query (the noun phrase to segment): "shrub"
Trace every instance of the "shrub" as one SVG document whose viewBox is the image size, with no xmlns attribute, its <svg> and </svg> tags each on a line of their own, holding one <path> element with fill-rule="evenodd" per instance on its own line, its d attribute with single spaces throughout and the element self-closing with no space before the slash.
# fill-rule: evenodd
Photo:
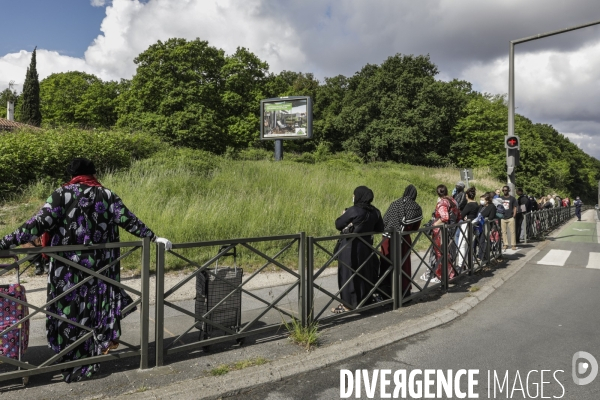
<svg viewBox="0 0 600 400">
<path fill-rule="evenodd" d="M 214 154 L 201 150 L 185 148 L 170 147 L 156 153 L 151 157 L 133 165 L 131 171 L 134 175 L 138 171 L 159 171 L 163 174 L 168 174 L 177 173 L 180 171 L 184 171 L 200 176 L 205 176 L 215 169 L 221 159 Z"/>
<path fill-rule="evenodd" d="M 59 183 L 69 178 L 66 174 L 66 167 L 72 158 L 80 156 L 92 159 L 99 171 L 118 170 L 128 167 L 132 160 L 147 157 L 165 145 L 150 136 L 139 134 L 132 134 L 115 131 L 85 131 L 85 130 L 72 129 L 24 130 L 0 134 L 0 197 L 5 198 L 35 181 L 44 181 L 54 184 Z"/>
<path fill-rule="evenodd" d="M 269 151 L 265 149 L 253 148 L 249 148 L 241 151 L 236 155 L 237 160 L 253 161 L 266 160 L 268 161 L 273 160 L 273 151 Z"/>
</svg>

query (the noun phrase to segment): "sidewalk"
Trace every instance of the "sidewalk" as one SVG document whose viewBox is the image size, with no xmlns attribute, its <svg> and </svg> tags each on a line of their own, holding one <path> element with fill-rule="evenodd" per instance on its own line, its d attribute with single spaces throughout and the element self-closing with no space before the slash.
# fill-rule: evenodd
<svg viewBox="0 0 600 400">
<path fill-rule="evenodd" d="M 134 358 L 103 364 L 100 371 L 93 379 L 78 383 L 66 384 L 60 381 L 59 375 L 43 375 L 31 377 L 29 385 L 23 389 L 18 381 L 4 382 L 0 385 L 0 397 L 13 398 L 65 399 L 95 399 L 116 397 L 130 399 L 176 399 L 220 398 L 247 390 L 262 383 L 275 381 L 346 359 L 427 330 L 454 320 L 484 299 L 513 275 L 544 246 L 544 242 L 525 245 L 515 252 L 505 254 L 504 261 L 495 267 L 469 277 L 465 276 L 445 294 L 434 291 L 424 298 L 396 311 L 391 311 L 391 307 L 383 307 L 379 310 L 353 315 L 320 327 L 321 338 L 319 347 L 310 352 L 288 341 L 284 331 L 273 332 L 267 336 L 248 337 L 244 346 L 240 347 L 233 342 L 214 346 L 209 354 L 199 350 L 189 354 L 179 353 L 166 358 L 164 367 L 141 371 L 137 369 L 139 360 Z M 212 376 L 210 372 L 219 366 L 255 359 L 259 357 L 268 360 L 266 364 L 230 372 L 220 376 Z M 36 329 L 38 339 L 43 339 L 43 329 Z M 125 320 L 139 321 L 139 317 L 132 316 Z M 334 275 L 327 280 L 336 281 Z M 43 346 L 41 342 L 33 346 Z"/>
</svg>

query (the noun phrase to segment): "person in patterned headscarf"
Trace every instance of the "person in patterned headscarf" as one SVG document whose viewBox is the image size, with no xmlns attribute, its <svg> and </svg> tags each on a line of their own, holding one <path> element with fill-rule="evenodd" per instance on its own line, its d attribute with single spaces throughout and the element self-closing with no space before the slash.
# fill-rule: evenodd
<svg viewBox="0 0 600 400">
<path fill-rule="evenodd" d="M 90 275 L 60 259 L 68 260 L 92 271 L 99 271 L 121 256 L 118 248 L 104 248 L 86 251 L 72 251 L 58 252 L 57 256 L 50 259 L 48 286 L 48 303 L 61 295 L 61 298 L 47 307 L 47 311 L 61 318 L 50 315 L 46 317 L 46 330 L 49 347 L 58 354 L 87 335 L 89 331 L 78 325 L 91 329 L 92 335 L 60 358 L 59 363 L 100 355 L 117 348 L 121 334 L 121 320 L 135 309 L 125 311 L 126 307 L 134 301 L 124 290 L 105 281 L 94 277 L 69 293 L 68 290 L 90 276 Z M 152 241 L 163 243 L 168 250 L 172 244 L 166 239 L 158 237 L 124 205 L 120 198 L 96 179 L 96 170 L 92 161 L 85 158 L 75 158 L 66 170 L 73 177 L 69 182 L 54 191 L 40 211 L 12 233 L 0 240 L 0 250 L 28 243 L 47 233 L 50 241 L 49 246 L 72 245 L 90 245 L 119 242 L 119 227 L 140 238 L 150 237 Z M 63 377 L 66 382 L 77 381 L 90 376 L 99 369 L 98 363 L 63 370 Z M 120 281 L 120 264 L 118 262 L 103 270 L 101 274 L 115 281 Z"/>
<path fill-rule="evenodd" d="M 391 203 L 383 218 L 385 231 L 394 229 L 401 232 L 418 230 L 423 218 L 422 207 L 416 203 L 417 194 L 417 190 L 415 186 L 411 184 L 405 188 L 403 196 Z M 402 296 L 405 298 L 411 295 L 411 284 L 412 272 L 410 252 L 412 244 L 412 240 L 410 235 L 402 235 L 402 253 L 405 260 L 402 266 Z M 382 282 L 381 286 L 391 297 L 392 279 L 391 271 Z M 382 244 L 382 254 L 389 259 L 390 253 L 390 239 L 389 235 L 384 234 L 385 238 Z M 389 268 L 390 264 L 383 256 L 380 260 L 379 277 L 380 279 Z"/>
</svg>

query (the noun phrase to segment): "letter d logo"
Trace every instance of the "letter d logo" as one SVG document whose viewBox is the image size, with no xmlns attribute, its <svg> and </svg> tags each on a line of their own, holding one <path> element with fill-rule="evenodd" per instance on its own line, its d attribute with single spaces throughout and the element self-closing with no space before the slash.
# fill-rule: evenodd
<svg viewBox="0 0 600 400">
<path fill-rule="evenodd" d="M 586 385 L 592 382 L 596 377 L 598 373 L 598 363 L 596 359 L 589 353 L 582 351 L 578 351 L 580 352 L 575 353 L 572 360 L 572 377 L 575 384 L 580 385 Z M 588 370 L 590 371 L 589 375 L 585 378 L 580 378 L 579 375 L 585 374 Z M 577 361 L 581 359 L 585 359 L 585 362 Z"/>
</svg>

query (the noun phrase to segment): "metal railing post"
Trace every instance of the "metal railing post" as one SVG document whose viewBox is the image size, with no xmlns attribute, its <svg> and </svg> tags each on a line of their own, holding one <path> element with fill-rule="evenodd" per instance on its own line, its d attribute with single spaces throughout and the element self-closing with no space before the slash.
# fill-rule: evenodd
<svg viewBox="0 0 600 400">
<path fill-rule="evenodd" d="M 531 212 L 527 213 L 525 213 L 524 218 L 525 227 L 524 238 L 524 242 L 526 245 L 528 241 L 529 231 L 529 225 L 528 221 L 531 219 L 530 216 Z"/>
<path fill-rule="evenodd" d="M 140 365 L 140 369 L 147 369 L 149 356 L 148 352 L 149 332 L 149 283 L 150 261 L 150 238 L 147 237 L 143 239 L 142 254 L 141 285 L 141 301 L 140 324 L 140 348 L 141 352 Z"/>
<path fill-rule="evenodd" d="M 484 226 L 485 235 L 486 249 L 485 253 L 486 259 L 486 263 L 490 263 L 491 261 L 491 248 L 492 244 L 491 237 L 491 223 L 490 221 L 486 219 Z"/>
<path fill-rule="evenodd" d="M 401 284 L 403 277 L 401 270 L 401 247 L 399 238 L 402 239 L 402 237 L 396 229 L 394 229 L 389 239 L 390 251 L 390 255 L 393 269 L 392 274 L 392 297 L 393 311 L 402 306 L 404 291 Z"/>
<path fill-rule="evenodd" d="M 448 264 L 448 233 L 447 228 L 445 223 L 440 229 L 441 230 L 442 248 L 442 290 L 447 292 L 448 288 L 448 279 L 449 279 L 447 266 Z"/>
<path fill-rule="evenodd" d="M 299 235 L 298 250 L 298 272 L 300 276 L 300 284 L 298 290 L 299 293 L 298 298 L 298 302 L 299 312 L 301 321 L 301 326 L 306 327 L 308 326 L 308 320 L 306 304 L 307 293 L 306 292 L 306 254 L 307 250 L 306 245 L 306 233 L 301 231 Z"/>
<path fill-rule="evenodd" d="M 472 275 L 473 274 L 474 264 L 474 238 L 472 221 L 470 219 L 467 224 L 467 245 L 469 246 L 467 258 L 467 265 L 469 269 L 468 275 Z"/>
<path fill-rule="evenodd" d="M 161 243 L 157 244 L 156 279 L 155 314 L 155 352 L 156 366 L 158 367 L 163 366 L 164 362 L 164 280 L 165 258 L 165 248 L 164 244 Z"/>
<path fill-rule="evenodd" d="M 307 249 L 306 272 L 305 276 L 306 292 L 305 305 L 307 324 L 311 324 L 314 319 L 314 304 L 313 300 L 314 292 L 314 277 L 313 279 L 314 271 L 314 238 L 309 236 L 307 239 Z"/>
</svg>

